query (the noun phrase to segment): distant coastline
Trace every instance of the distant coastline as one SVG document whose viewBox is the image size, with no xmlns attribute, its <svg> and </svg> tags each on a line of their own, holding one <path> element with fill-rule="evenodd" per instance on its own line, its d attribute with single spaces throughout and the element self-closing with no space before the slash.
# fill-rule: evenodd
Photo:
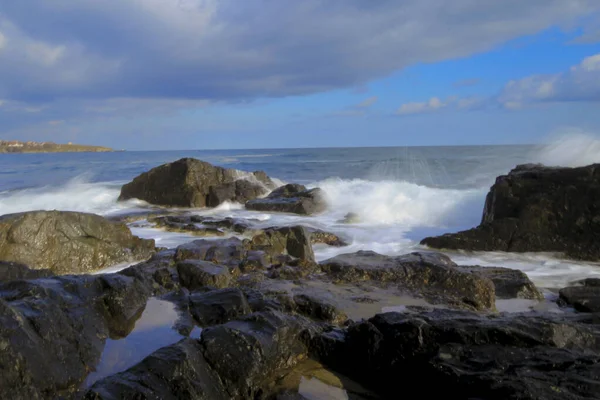
<svg viewBox="0 0 600 400">
<path fill-rule="evenodd" d="M 49 153 L 72 152 L 113 152 L 114 150 L 110 148 L 98 146 L 80 145 L 71 143 L 63 144 L 58 144 L 51 142 L 37 142 L 29 141 L 25 142 L 13 140 L 13 141 L 0 140 L 0 153 Z"/>
</svg>

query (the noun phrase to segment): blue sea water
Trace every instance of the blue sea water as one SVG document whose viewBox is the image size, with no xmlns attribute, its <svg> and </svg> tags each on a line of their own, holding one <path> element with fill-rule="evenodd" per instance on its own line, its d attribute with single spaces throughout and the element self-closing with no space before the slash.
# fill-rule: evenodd
<svg viewBox="0 0 600 400">
<path fill-rule="evenodd" d="M 348 248 L 337 249 L 317 246 L 316 255 L 321 260 L 339 253 L 367 249 L 386 254 L 401 254 L 420 249 L 418 243 L 425 236 L 467 229 L 479 223 L 486 194 L 498 175 L 505 174 L 517 164 L 540 162 L 549 165 L 576 166 L 600 161 L 599 141 L 592 138 L 573 137 L 545 146 L 483 146 L 289 149 L 237 150 L 202 150 L 96 153 L 0 154 L 0 214 L 43 209 L 71 210 L 96 213 L 108 216 L 149 207 L 140 201 L 116 202 L 121 185 L 141 173 L 161 164 L 185 157 L 197 158 L 220 166 L 248 171 L 262 170 L 283 182 L 295 182 L 325 189 L 331 208 L 323 215 L 308 217 L 250 212 L 235 204 L 227 204 L 215 210 L 193 210 L 197 213 L 258 218 L 267 226 L 300 223 L 339 233 L 352 243 Z M 463 264 L 498 265 L 522 269 L 541 286 L 555 288 L 577 278 L 600 274 L 600 268 L 595 265 L 562 260 L 552 255 L 487 253 L 471 254 L 455 253 L 450 256 L 456 261 Z M 148 226 L 134 224 L 131 229 L 138 235 L 155 239 L 160 245 L 169 247 L 194 239 L 188 235 L 163 232 Z M 352 225 L 342 224 L 338 221 L 349 211 L 360 215 L 361 223 Z"/>
</svg>

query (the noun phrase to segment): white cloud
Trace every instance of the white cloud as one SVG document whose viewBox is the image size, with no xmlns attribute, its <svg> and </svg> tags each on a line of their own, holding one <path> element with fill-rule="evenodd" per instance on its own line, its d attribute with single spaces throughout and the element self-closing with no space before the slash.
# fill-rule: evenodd
<svg viewBox="0 0 600 400">
<path fill-rule="evenodd" d="M 507 108 L 519 108 L 531 103 L 542 102 L 587 101 L 600 101 L 600 53 L 583 59 L 580 64 L 573 66 L 567 71 L 556 74 L 531 76 L 509 82 L 498 97 L 498 101 Z"/>
<path fill-rule="evenodd" d="M 425 102 L 413 102 L 402 104 L 397 111 L 397 114 L 401 115 L 416 114 L 434 111 L 446 107 L 447 104 L 442 102 L 439 98 L 434 97 Z"/>
<path fill-rule="evenodd" d="M 362 101 L 362 102 L 355 106 L 355 108 L 359 108 L 361 109 L 365 108 L 369 108 L 373 105 L 378 101 L 378 97 L 376 96 L 372 96 Z"/>
</svg>

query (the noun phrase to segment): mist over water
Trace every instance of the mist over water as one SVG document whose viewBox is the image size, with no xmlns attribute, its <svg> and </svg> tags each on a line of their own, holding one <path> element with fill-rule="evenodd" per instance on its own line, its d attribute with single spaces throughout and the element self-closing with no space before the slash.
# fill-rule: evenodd
<svg viewBox="0 0 600 400">
<path fill-rule="evenodd" d="M 148 208 L 142 201 L 117 202 L 121 185 L 153 167 L 184 157 L 194 157 L 220 166 L 247 171 L 263 170 L 271 177 L 279 179 L 277 183 L 294 182 L 324 189 L 330 205 L 329 210 L 322 215 L 310 217 L 250 212 L 238 204 L 224 204 L 213 210 L 190 210 L 195 213 L 226 217 L 258 218 L 261 227 L 301 224 L 338 233 L 351 244 L 346 248 L 333 248 L 322 245 L 315 246 L 316 258 L 321 261 L 338 254 L 371 249 L 384 254 L 398 255 L 422 249 L 418 244 L 423 237 L 467 229 L 479 224 L 486 194 L 498 175 L 506 174 L 518 164 L 533 163 L 559 166 L 577 166 L 600 162 L 600 138 L 579 132 L 556 137 L 549 144 L 538 146 L 467 146 L 445 147 L 242 150 L 76 154 L 0 155 L 0 214 L 37 210 L 68 210 L 95 213 L 108 216 Z M 570 262 L 542 254 L 528 255 L 499 253 L 455 254 L 450 256 L 462 264 L 472 264 L 506 266 L 523 270 L 541 287 L 560 287 L 575 279 L 598 275 L 600 267 L 592 264 Z M 163 232 L 146 225 L 133 224 L 132 231 L 142 237 L 156 239 L 159 246 L 173 247 L 197 238 L 186 234 Z M 359 223 L 349 225 L 339 222 L 350 211 L 359 215 Z M 239 179 L 246 179 L 251 175 L 240 173 Z"/>
</svg>

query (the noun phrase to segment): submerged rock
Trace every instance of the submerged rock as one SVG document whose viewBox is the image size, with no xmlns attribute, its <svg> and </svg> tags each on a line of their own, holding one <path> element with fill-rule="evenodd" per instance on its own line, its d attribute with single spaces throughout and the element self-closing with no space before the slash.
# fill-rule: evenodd
<svg viewBox="0 0 600 400">
<path fill-rule="evenodd" d="M 390 257 L 370 251 L 360 251 L 356 253 L 340 255 L 320 263 L 321 270 L 337 282 L 346 283 L 353 283 L 369 281 L 382 285 L 395 285 L 412 292 L 417 292 L 424 295 L 428 300 L 434 303 L 442 302 L 460 304 L 480 310 L 495 308 L 495 290 L 494 285 L 489 279 L 473 273 L 461 271 L 447 256 L 439 253 L 413 253 L 396 257 Z"/>
<path fill-rule="evenodd" d="M 154 240 L 141 239 L 133 235 L 125 224 L 110 221 L 98 215 L 83 213 L 59 211 L 35 211 L 23 213 L 0 216 L 0 260 L 22 263 L 34 269 L 47 269 L 56 274 L 87 273 L 121 263 L 137 261 L 149 258 L 155 251 Z"/>
<path fill-rule="evenodd" d="M 214 207 L 225 201 L 245 202 L 261 195 L 265 194 L 275 186 L 265 173 L 261 171 L 247 174 L 247 178 L 253 181 L 243 180 L 243 173 L 237 170 L 220 168 L 194 158 L 184 158 L 177 161 L 159 166 L 138 176 L 131 182 L 123 186 L 119 197 L 120 201 L 136 198 L 156 205 L 180 207 Z"/>
<path fill-rule="evenodd" d="M 434 248 L 457 249 L 476 251 L 545 252 L 559 252 L 573 258 L 587 260 L 600 260 L 600 164 L 595 164 L 586 167 L 574 168 L 553 168 L 536 165 L 522 165 L 514 169 L 507 175 L 498 177 L 487 196 L 481 224 L 476 228 L 461 232 L 423 239 L 422 244 Z"/>
<path fill-rule="evenodd" d="M 544 317 L 533 315 L 493 317 L 485 317 L 466 312 L 437 310 L 433 312 L 417 314 L 386 313 L 378 315 L 367 321 L 355 324 L 344 331 L 337 330 L 320 335 L 313 340 L 311 348 L 314 355 L 330 368 L 345 374 L 371 389 L 384 398 L 398 398 L 398 377 L 402 377 L 402 393 L 418 393 L 420 398 L 438 398 L 441 392 L 452 394 L 452 398 L 467 399 L 590 399 L 600 397 L 600 356 L 598 352 L 598 332 L 595 328 L 563 320 L 558 317 Z M 423 376 L 435 384 L 423 386 Z"/>
<path fill-rule="evenodd" d="M 277 189 L 272 192 L 265 198 L 257 199 L 246 202 L 246 208 L 250 210 L 269 212 L 279 212 L 309 215 L 320 213 L 326 210 L 327 206 L 323 192 L 320 188 L 308 190 L 303 185 L 293 184 L 288 184 Z"/>
<path fill-rule="evenodd" d="M 351 212 L 345 215 L 343 219 L 338 222 L 348 224 L 354 224 L 362 222 L 360 217 L 357 213 Z"/>
</svg>

